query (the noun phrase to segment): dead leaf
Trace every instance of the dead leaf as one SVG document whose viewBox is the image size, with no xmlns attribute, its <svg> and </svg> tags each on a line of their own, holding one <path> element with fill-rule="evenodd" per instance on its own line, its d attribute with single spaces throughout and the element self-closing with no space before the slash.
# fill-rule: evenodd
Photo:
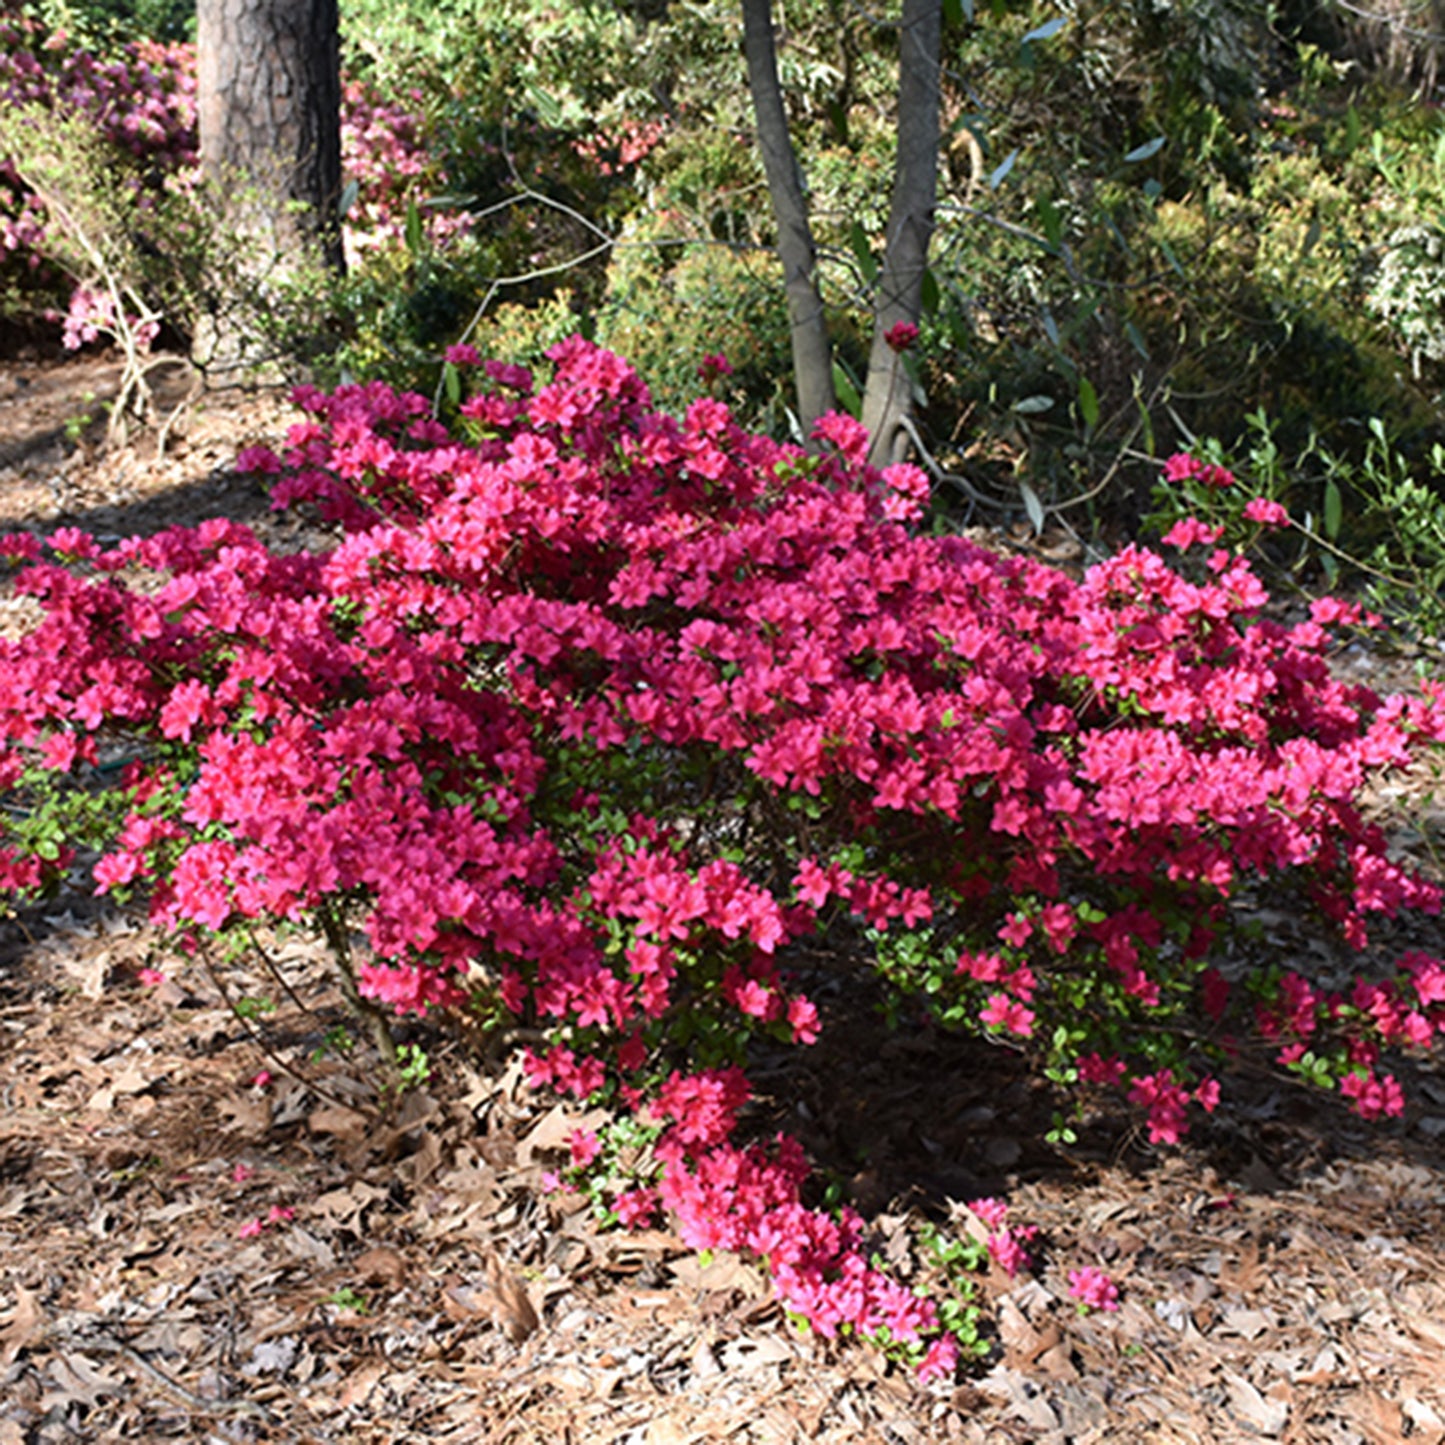
<svg viewBox="0 0 1445 1445">
<path fill-rule="evenodd" d="M 758 1269 L 730 1251 L 718 1251 L 705 1264 L 701 1256 L 692 1254 L 670 1262 L 667 1268 L 682 1287 L 706 1293 L 737 1290 L 750 1298 L 758 1298 L 770 1292 Z"/>
<path fill-rule="evenodd" d="M 355 1277 L 361 1283 L 380 1284 L 391 1290 L 400 1289 L 410 1272 L 403 1257 L 395 1250 L 384 1246 L 378 1246 L 367 1250 L 357 1257 L 352 1266 Z"/>
<path fill-rule="evenodd" d="M 497 1305 L 494 1315 L 495 1321 L 505 1332 L 513 1344 L 519 1344 L 536 1331 L 540 1323 L 523 1281 L 504 1266 L 499 1257 L 493 1254 L 486 1257 L 484 1265 Z"/>
<path fill-rule="evenodd" d="M 1409 1314 L 1403 1316 L 1401 1321 L 1410 1332 L 1425 1341 L 1445 1356 L 1445 1323 L 1417 1314 Z"/>
<path fill-rule="evenodd" d="M 1274 1328 L 1274 1320 L 1266 1312 L 1247 1308 L 1224 1307 L 1220 1312 L 1220 1317 L 1216 1328 L 1219 1333 L 1236 1334 L 1251 1341 L 1264 1332 Z"/>
<path fill-rule="evenodd" d="M 312 1111 L 307 1117 L 307 1123 L 313 1133 L 330 1134 L 352 1144 L 365 1137 L 371 1130 L 371 1123 L 363 1113 L 341 1106 L 327 1105 Z"/>
<path fill-rule="evenodd" d="M 8 1322 L 0 1329 L 0 1366 L 8 1367 L 27 1346 L 42 1336 L 46 1325 L 46 1317 L 36 1295 L 22 1286 L 16 1286 L 17 1302 Z"/>
<path fill-rule="evenodd" d="M 1221 1268 L 1218 1280 L 1220 1288 L 1227 1291 L 1235 1291 L 1246 1295 L 1252 1293 L 1259 1285 L 1260 1265 L 1260 1248 L 1257 1238 L 1251 1235 L 1242 1240 L 1238 1261 L 1226 1261 Z"/>
<path fill-rule="evenodd" d="M 47 1368 L 47 1375 L 53 1386 L 41 1396 L 41 1409 L 47 1412 L 58 1406 L 67 1406 L 77 1401 L 92 1407 L 99 1399 L 109 1395 L 124 1395 L 130 1389 L 126 1381 L 108 1373 L 94 1361 L 78 1353 L 69 1353 L 52 1359 Z"/>
<path fill-rule="evenodd" d="M 415 1187 L 424 1184 L 435 1175 L 442 1162 L 443 1152 L 441 1140 L 435 1131 L 425 1129 L 414 1153 L 397 1165 L 397 1173 Z"/>
<path fill-rule="evenodd" d="M 1033 1363 L 1041 1353 L 1058 1343 L 1059 1335 L 1057 1329 L 1050 1326 L 1052 1337 L 1031 1325 L 1017 1303 L 1006 1296 L 998 1302 L 997 1318 L 1000 1337 L 1006 1348 L 1008 1364 L 1013 1368 L 1022 1369 Z"/>
<path fill-rule="evenodd" d="M 333 1227 L 348 1229 L 360 1235 L 364 1233 L 362 1222 L 363 1215 L 371 1204 L 385 1197 L 385 1190 L 358 1179 L 347 1187 L 328 1191 L 318 1196 L 313 1202 L 308 1212 L 312 1217 Z"/>
<path fill-rule="evenodd" d="M 708 1433 L 682 1423 L 676 1418 L 665 1416 L 657 1416 L 650 1421 L 643 1436 L 643 1445 L 692 1445 L 696 1442 L 708 1438 Z"/>
<path fill-rule="evenodd" d="M 548 1110 L 520 1143 L 517 1150 L 517 1165 L 523 1168 L 533 1163 L 537 1154 L 566 1148 L 573 1132 L 577 1130 L 594 1130 L 613 1116 L 605 1109 L 596 1109 L 580 1113 L 564 1104 L 558 1104 Z"/>
<path fill-rule="evenodd" d="M 236 1095 L 221 1097 L 215 1103 L 225 1119 L 224 1127 L 229 1131 L 240 1132 L 253 1137 L 260 1137 L 268 1131 L 271 1125 L 271 1102 L 266 1095 Z"/>
<path fill-rule="evenodd" d="M 1225 1371 L 1224 1376 L 1231 1411 L 1243 1422 L 1265 1436 L 1274 1437 L 1282 1434 L 1288 1423 L 1290 1407 L 1286 1401 L 1264 1397 L 1246 1378 Z"/>
<path fill-rule="evenodd" d="M 66 974 L 78 984 L 82 996 L 95 1002 L 105 997 L 111 962 L 110 952 L 103 949 L 88 956 L 77 954 L 63 956 L 62 966 Z"/>
<path fill-rule="evenodd" d="M 382 1378 L 392 1368 L 386 1361 L 369 1364 L 349 1372 L 340 1393 L 339 1403 L 344 1410 L 364 1405 Z"/>
</svg>

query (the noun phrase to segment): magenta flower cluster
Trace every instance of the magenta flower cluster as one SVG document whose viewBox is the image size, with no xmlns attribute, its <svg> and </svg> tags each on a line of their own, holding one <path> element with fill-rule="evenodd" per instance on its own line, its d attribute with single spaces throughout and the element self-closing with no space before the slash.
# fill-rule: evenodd
<svg viewBox="0 0 1445 1445">
<path fill-rule="evenodd" d="M 184 932 L 322 915 L 363 933 L 362 989 L 403 1013 L 464 1004 L 474 997 L 547 1035 L 526 1060 L 534 1082 L 583 1098 L 608 1088 L 662 1128 L 659 1173 L 614 1206 L 638 1223 L 667 1208 L 687 1242 L 765 1258 L 781 1298 L 820 1331 L 914 1340 L 941 1372 L 951 1349 L 935 1308 L 872 1267 L 862 1221 L 802 1203 L 806 1164 L 795 1141 L 743 1137 L 743 1044 L 757 1032 L 804 1044 L 818 1036 L 819 1013 L 786 966 L 796 942 L 839 919 L 918 947 L 918 992 L 949 1017 L 1029 1049 L 1081 1091 L 1121 1089 L 1165 1144 L 1220 1100 L 1219 1064 L 1257 1041 L 1373 1118 L 1402 1107 L 1383 1052 L 1434 1047 L 1445 1024 L 1445 961 L 1419 952 L 1341 992 L 1282 969 L 1239 983 L 1211 964 L 1239 888 L 1285 877 L 1357 946 L 1372 921 L 1412 908 L 1438 913 L 1441 893 L 1397 863 L 1357 803 L 1367 778 L 1445 739 L 1445 692 L 1387 698 L 1332 677 L 1325 651 L 1358 610 L 1330 599 L 1293 627 L 1274 619 L 1247 563 L 1222 552 L 1191 582 L 1150 551 L 1130 546 L 1082 579 L 920 528 L 929 486 L 916 467 L 868 468 L 866 434 L 849 417 L 824 417 L 814 453 L 742 431 L 719 400 L 701 398 L 679 419 L 656 412 L 639 377 L 616 356 L 574 338 L 553 349 L 548 377 L 454 353 L 470 391 L 454 431 L 436 422 L 425 399 L 376 384 L 297 393 L 308 415 L 279 454 L 252 448 L 240 465 L 268 477 L 276 505 L 314 507 L 341 530 L 326 552 L 283 555 L 227 519 L 107 546 L 75 530 L 5 542 L 45 620 L 0 648 L 0 783 L 40 796 L 84 775 L 112 736 L 130 752 L 113 825 L 65 847 L 28 835 L 17 811 L 0 840 L 0 887 L 33 891 L 93 845 L 98 888 L 145 890 L 155 920 Z M 1028 1234 L 999 1222 L 991 1249 L 1004 1269 L 1027 1268 Z"/>
<path fill-rule="evenodd" d="M 1070 1271 L 1068 1277 L 1070 1295 L 1078 1301 L 1081 1310 L 1117 1311 L 1119 1305 L 1119 1291 L 1116 1283 L 1106 1272 L 1091 1266 Z"/>
</svg>

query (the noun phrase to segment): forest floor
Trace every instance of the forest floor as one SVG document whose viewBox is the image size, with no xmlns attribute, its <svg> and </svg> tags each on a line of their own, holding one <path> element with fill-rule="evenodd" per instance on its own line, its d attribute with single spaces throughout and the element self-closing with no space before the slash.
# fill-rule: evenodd
<svg viewBox="0 0 1445 1445">
<path fill-rule="evenodd" d="M 667 1232 L 602 1233 L 576 1199 L 542 1189 L 582 1111 L 529 1095 L 514 1064 L 486 1068 L 459 1038 L 428 1039 L 431 1079 L 396 1099 L 378 1099 L 362 1048 L 340 1048 L 346 1021 L 315 940 L 294 932 L 258 955 L 227 962 L 166 957 L 145 920 L 74 894 L 0 924 L 0 1445 L 79 1441 L 464 1442 L 1026 1442 L 1445 1442 L 1445 1074 L 1414 1068 L 1407 1116 L 1380 1128 L 1268 1075 L 1230 1078 L 1224 1104 L 1178 1149 L 1153 1149 L 1120 1117 L 1091 1118 L 1067 1150 L 1042 1144 L 1056 1103 L 1005 1051 L 918 1027 L 886 1033 L 862 975 L 842 955 L 806 954 L 795 960 L 826 1016 L 822 1043 L 759 1061 L 757 1127 L 792 1130 L 868 1219 L 880 1253 L 905 1271 L 918 1220 L 976 1228 L 965 1201 L 994 1194 L 1039 1232 L 1033 1273 L 977 1277 L 988 1355 L 958 1382 L 924 1389 L 867 1348 L 797 1334 L 746 1260 L 698 1257 Z M 140 447 L 103 452 L 78 418 L 115 382 L 111 364 L 0 362 L 0 531 L 70 524 L 114 536 L 227 513 L 293 546 L 310 541 L 302 524 L 271 518 L 260 492 L 227 470 L 240 446 L 280 438 L 289 416 L 279 396 L 212 397 L 183 417 L 165 458 Z M 1302 927 L 1286 900 L 1251 898 L 1263 957 L 1332 956 L 1333 944 Z M 1396 780 L 1378 804 L 1404 850 L 1441 825 L 1424 781 Z M 1118 1312 L 1080 1316 L 1067 1294 L 1066 1272 L 1103 1265 L 1122 1285 Z M 1438 920 L 1381 945 L 1441 947 Z M 1359 655 L 1340 664 L 1383 671 L 1388 661 Z"/>
</svg>

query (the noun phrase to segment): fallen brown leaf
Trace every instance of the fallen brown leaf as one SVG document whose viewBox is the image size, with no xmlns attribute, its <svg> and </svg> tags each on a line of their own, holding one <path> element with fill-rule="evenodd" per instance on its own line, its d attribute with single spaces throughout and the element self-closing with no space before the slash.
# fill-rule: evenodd
<svg viewBox="0 0 1445 1445">
<path fill-rule="evenodd" d="M 0 1366 L 8 1366 L 14 1362 L 20 1352 L 43 1335 L 47 1319 L 36 1295 L 22 1286 L 17 1286 L 17 1304 L 7 1323 L 0 1330 Z"/>
<path fill-rule="evenodd" d="M 497 1302 L 496 1321 L 514 1344 L 520 1344 L 538 1329 L 540 1322 L 525 1286 L 521 1279 L 505 1267 L 497 1255 L 487 1255 L 484 1265 L 491 1288 Z"/>
<path fill-rule="evenodd" d="M 357 1257 L 352 1266 L 356 1278 L 363 1283 L 379 1283 L 392 1290 L 400 1289 L 409 1272 L 406 1262 L 396 1250 L 383 1246 L 378 1246 L 367 1250 Z"/>
</svg>

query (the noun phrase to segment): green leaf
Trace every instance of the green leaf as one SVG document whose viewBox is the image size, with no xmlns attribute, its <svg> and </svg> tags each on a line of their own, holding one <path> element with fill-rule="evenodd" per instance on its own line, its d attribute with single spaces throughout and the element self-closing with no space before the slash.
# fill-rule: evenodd
<svg viewBox="0 0 1445 1445">
<path fill-rule="evenodd" d="M 1036 535 L 1040 535 L 1044 529 L 1045 515 L 1043 505 L 1036 491 L 1028 482 L 1020 478 L 1018 484 L 1028 517 Z"/>
<path fill-rule="evenodd" d="M 1005 159 L 990 174 L 987 180 L 987 184 L 991 190 L 996 190 L 1012 170 L 1021 150 L 1016 146 Z"/>
<path fill-rule="evenodd" d="M 835 359 L 832 366 L 834 389 L 840 404 L 847 413 L 855 418 L 860 418 L 862 409 L 860 394 L 856 384 L 845 367 L 839 360 Z"/>
<path fill-rule="evenodd" d="M 1097 426 L 1099 415 L 1099 404 L 1096 389 L 1087 377 L 1080 375 L 1078 387 L 1078 402 L 1080 414 L 1086 427 L 1091 430 Z"/>
<path fill-rule="evenodd" d="M 1045 196 L 1041 196 L 1036 199 L 1035 208 L 1047 239 L 1051 247 L 1056 251 L 1061 247 L 1063 236 L 1063 220 L 1061 212 L 1051 199 Z"/>
<path fill-rule="evenodd" d="M 1317 214 L 1312 217 L 1297 258 L 1300 262 L 1308 258 L 1321 238 L 1324 229 Z"/>
<path fill-rule="evenodd" d="M 1323 523 L 1326 536 L 1332 542 L 1338 539 L 1342 522 L 1342 497 L 1339 486 L 1332 478 L 1325 483 L 1323 515 Z"/>
<path fill-rule="evenodd" d="M 413 256 L 420 255 L 423 245 L 423 231 L 421 213 L 415 201 L 408 201 L 406 213 L 404 234 L 406 247 Z"/>
<path fill-rule="evenodd" d="M 1139 416 L 1143 445 L 1142 449 L 1146 455 L 1152 455 L 1155 450 L 1155 436 L 1151 413 L 1142 395 L 1142 379 L 1139 373 L 1134 374 L 1134 397 Z"/>
<path fill-rule="evenodd" d="M 562 106 L 552 94 L 533 82 L 528 84 L 526 88 L 527 98 L 544 126 L 555 129 L 561 125 L 564 119 Z"/>
<path fill-rule="evenodd" d="M 1159 136 L 1132 149 L 1123 158 L 1125 163 L 1134 163 L 1149 159 L 1158 153 L 1167 144 L 1167 137 Z"/>
<path fill-rule="evenodd" d="M 921 309 L 924 314 L 932 316 L 937 312 L 941 299 L 941 290 L 937 279 L 932 269 L 925 269 L 922 279 L 921 288 Z"/>
<path fill-rule="evenodd" d="M 1049 21 L 1029 32 L 1024 36 L 1021 43 L 1025 45 L 1035 41 L 1047 40 L 1058 34 L 1068 24 L 1068 17 L 1060 16 Z"/>
<path fill-rule="evenodd" d="M 877 282 L 878 266 L 870 245 L 868 237 L 860 222 L 855 220 L 850 229 L 850 246 L 866 282 L 871 285 Z"/>
<path fill-rule="evenodd" d="M 442 379 L 444 391 L 448 401 L 454 406 L 460 404 L 461 394 L 461 383 L 459 370 L 454 363 L 448 361 L 443 364 Z"/>
</svg>

